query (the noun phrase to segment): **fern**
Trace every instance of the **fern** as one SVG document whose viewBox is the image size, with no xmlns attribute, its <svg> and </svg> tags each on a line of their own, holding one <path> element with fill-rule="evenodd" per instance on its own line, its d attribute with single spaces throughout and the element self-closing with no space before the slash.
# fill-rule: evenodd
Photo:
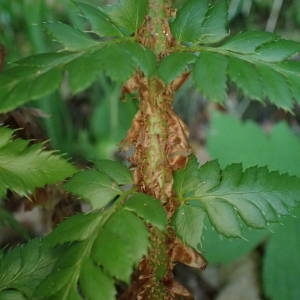
<svg viewBox="0 0 300 300">
<path fill-rule="evenodd" d="M 175 189 L 181 199 L 182 205 L 180 206 L 174 219 L 174 224 L 178 233 L 186 243 L 194 247 L 200 243 L 203 229 L 203 222 L 207 216 L 217 232 L 228 237 L 242 237 L 241 226 L 241 221 L 249 227 L 260 228 L 264 228 L 271 222 L 278 222 L 279 216 L 288 215 L 291 208 L 296 207 L 300 199 L 300 183 L 298 177 L 293 177 L 275 172 L 270 172 L 265 168 L 252 167 L 243 171 L 241 164 L 233 164 L 221 170 L 217 162 L 213 161 L 206 164 L 199 168 L 196 159 L 192 158 L 186 168 L 177 172 L 175 176 Z M 198 231 L 191 235 L 193 226 L 197 222 Z"/>
<path fill-rule="evenodd" d="M 52 151 L 43 150 L 43 145 L 39 144 L 29 145 L 29 141 L 18 139 L 13 139 L 14 131 L 4 127 L 0 127 L 0 193 L 3 197 L 7 189 L 13 190 L 21 195 L 27 195 L 37 187 L 41 187 L 47 184 L 52 184 L 63 180 L 76 172 L 76 168 L 74 167 L 67 161 Z"/>
<path fill-rule="evenodd" d="M 156 72 L 164 81 L 169 82 L 196 61 L 191 68 L 196 86 L 210 99 L 221 103 L 225 101 L 227 88 L 227 77 L 248 96 L 261 101 L 267 98 L 276 105 L 290 111 L 294 100 L 299 101 L 299 63 L 288 59 L 300 51 L 300 44 L 295 42 L 282 39 L 275 34 L 263 32 L 242 32 L 228 39 L 226 0 L 218 1 L 214 6 L 209 6 L 208 1 L 200 1 L 189 0 L 179 11 L 175 20 L 171 22 L 171 29 L 178 42 L 174 53 L 162 60 Z M 7 100 L 1 102 L 0 111 L 6 112 L 30 100 L 39 98 L 53 91 L 58 88 L 63 78 L 63 71 L 67 70 L 71 89 L 75 92 L 79 92 L 92 84 L 100 73 L 104 71 L 114 80 L 123 82 L 130 78 L 136 69 L 140 69 L 147 75 L 154 75 L 156 67 L 155 57 L 151 51 L 141 46 L 133 40 L 129 41 L 127 36 L 136 31 L 147 12 L 147 1 L 141 1 L 138 6 L 127 0 L 116 5 L 103 10 L 84 3 L 78 2 L 79 8 L 91 24 L 93 32 L 102 37 L 111 35 L 115 38 L 108 40 L 104 39 L 99 41 L 93 39 L 87 34 L 62 23 L 50 23 L 45 25 L 47 30 L 57 41 L 63 45 L 64 52 L 38 55 L 13 63 L 17 66 L 8 69 L 5 74 L 0 76 L 0 97 Z M 24 82 L 24 76 L 28 77 Z M 79 75 L 85 73 L 84 77 Z M 176 60 L 176 64 L 171 63 Z"/>
<path fill-rule="evenodd" d="M 116 197 L 121 195 L 124 191 L 124 187 L 133 183 L 129 170 L 120 163 L 107 160 L 103 160 L 98 162 L 100 167 L 100 171 L 96 170 L 88 170 L 78 173 L 69 181 L 64 185 L 65 189 L 70 192 L 74 194 L 91 203 L 93 208 L 101 208 L 105 206 L 112 200 Z"/>
<path fill-rule="evenodd" d="M 0 264 L 0 296 L 33 299 L 115 299 L 117 293 L 116 284 L 120 282 L 129 283 L 133 271 L 147 253 L 151 259 L 140 266 L 134 286 L 137 290 L 132 298 L 171 299 L 175 297 L 172 268 L 174 261 L 174 246 L 183 249 L 181 260 L 185 263 L 191 252 L 186 245 L 199 252 L 206 221 L 219 233 L 227 237 L 243 237 L 244 228 L 266 228 L 269 223 L 278 222 L 280 216 L 287 215 L 300 201 L 300 179 L 260 167 L 253 167 L 243 170 L 242 164 L 234 164 L 222 169 L 217 161 L 209 162 L 200 167 L 193 156 L 184 167 L 189 149 L 186 129 L 172 109 L 171 98 L 191 72 L 194 83 L 209 100 L 222 103 L 226 100 L 229 80 L 251 98 L 261 101 L 268 99 L 277 106 L 291 111 L 294 100 L 299 101 L 300 64 L 292 59 L 300 50 L 300 43 L 282 39 L 275 34 L 260 32 L 245 32 L 229 36 L 227 1 L 187 0 L 174 17 L 172 9 L 167 10 L 162 0 L 120 0 L 114 5 L 100 8 L 84 2 L 77 2 L 78 8 L 89 25 L 87 32 L 59 22 L 46 23 L 44 27 L 51 37 L 62 46 L 60 51 L 35 55 L 12 63 L 0 77 L 0 112 L 5 112 L 46 95 L 59 88 L 66 76 L 72 92 L 77 93 L 91 85 L 103 71 L 113 80 L 125 83 L 124 92 L 136 92 L 140 99 L 140 107 L 124 145 L 134 150 L 131 158 L 133 174 L 121 164 L 108 161 L 99 161 L 96 169 L 84 170 L 74 175 L 64 186 L 65 190 L 90 203 L 92 211 L 68 218 L 42 240 L 43 249 L 35 241 L 5 254 Z M 13 131 L 0 127 L 0 192 L 2 196 L 9 188 L 24 196 L 39 186 L 60 181 L 76 173 L 75 168 L 55 153 L 44 150 L 41 144 L 32 145 L 21 139 L 12 139 Z M 173 229 L 184 245 L 175 237 Z M 53 253 L 59 254 L 53 261 Z"/>
<path fill-rule="evenodd" d="M 149 74 L 155 63 L 155 59 L 150 50 L 144 48 L 137 43 L 125 39 L 102 40 L 98 41 L 93 39 L 83 32 L 63 23 L 54 22 L 45 25 L 46 29 L 55 40 L 63 45 L 64 52 L 43 54 L 37 55 L 15 62 L 15 66 L 8 69 L 5 73 L 0 75 L 0 112 L 7 112 L 28 101 L 35 100 L 52 92 L 58 88 L 63 79 L 63 71 L 67 71 L 72 92 L 78 92 L 92 84 L 100 73 L 104 71 L 114 80 L 124 82 L 132 75 L 135 69 L 139 68 Z M 78 3 L 79 7 L 86 16 L 90 20 L 95 33 L 102 37 L 104 33 L 114 37 L 124 31 L 129 34 L 139 26 L 146 13 L 147 1 L 140 1 L 138 6 L 134 2 L 130 4 L 126 1 L 110 9 L 110 17 L 103 11 L 83 3 Z M 85 77 L 80 76 L 85 73 Z"/>
<path fill-rule="evenodd" d="M 200 1 L 197 5 L 197 1 L 189 0 L 179 12 L 177 17 L 171 25 L 174 34 L 181 43 L 179 49 L 183 52 L 192 52 L 198 57 L 192 71 L 195 84 L 205 96 L 214 101 L 224 103 L 226 96 L 228 76 L 247 96 L 261 101 L 267 98 L 276 105 L 287 110 L 291 110 L 294 99 L 299 102 L 299 63 L 288 59 L 300 51 L 300 44 L 296 42 L 282 39 L 275 34 L 263 32 L 243 32 L 227 39 L 226 21 L 227 17 L 226 1 L 218 1 L 216 5 L 207 9 L 209 1 Z M 188 21 L 190 14 L 201 14 L 206 13 L 205 17 L 199 16 Z M 191 10 L 195 6 L 196 11 Z M 184 64 L 184 59 L 180 63 Z M 180 28 L 180 32 L 176 28 Z"/>
<path fill-rule="evenodd" d="M 47 243 L 53 246 L 58 244 L 69 243 L 65 252 L 57 262 L 53 272 L 39 286 L 36 291 L 37 299 L 55 299 L 69 299 L 69 297 L 87 297 L 95 300 L 100 295 L 100 299 L 114 299 L 116 293 L 115 284 L 115 279 L 128 282 L 133 268 L 147 252 L 148 244 L 148 232 L 143 220 L 164 229 L 166 222 L 166 216 L 158 201 L 148 196 L 140 194 L 133 194 L 128 200 L 124 207 L 119 208 L 115 203 L 110 209 L 101 212 L 97 211 L 84 215 L 77 215 L 70 218 L 59 226 L 47 238 Z M 77 289 L 78 283 L 83 296 Z"/>
<path fill-rule="evenodd" d="M 35 289 L 45 277 L 51 273 L 59 254 L 59 249 L 55 250 L 47 248 L 40 240 L 32 240 L 26 245 L 17 247 L 6 254 L 1 258 L 0 267 L 0 297 L 4 299 L 8 298 L 11 289 L 18 291 L 29 299 L 33 299 L 33 293 Z M 12 293 L 13 295 L 17 294 L 21 297 L 18 293 Z M 11 298 L 15 300 L 19 298 Z"/>
</svg>

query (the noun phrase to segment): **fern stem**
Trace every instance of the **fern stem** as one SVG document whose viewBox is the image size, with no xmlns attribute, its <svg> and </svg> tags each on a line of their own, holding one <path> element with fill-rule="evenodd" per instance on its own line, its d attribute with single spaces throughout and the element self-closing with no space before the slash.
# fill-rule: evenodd
<svg viewBox="0 0 300 300">
<path fill-rule="evenodd" d="M 160 200 L 165 208 L 170 219 L 179 204 L 173 192 L 173 172 L 185 166 L 190 149 L 187 139 L 188 134 L 185 126 L 173 110 L 172 103 L 174 97 L 175 87 L 163 83 L 159 78 L 148 78 L 138 73 L 134 79 L 139 86 L 140 100 L 140 108 L 135 118 L 124 144 L 132 145 L 135 151 L 131 159 L 134 169 L 135 183 L 139 191 L 149 194 Z M 170 300 L 176 298 L 174 290 L 173 266 L 173 262 L 170 256 L 172 246 L 175 239 L 171 229 L 166 233 L 153 228 L 149 228 L 151 236 L 151 245 L 148 256 L 140 264 L 136 275 L 129 290 L 120 299 Z M 169 1 L 157 0 L 149 0 L 149 10 L 143 25 L 139 30 L 136 37 L 139 42 L 154 52 L 158 61 L 173 50 L 173 41 L 168 22 L 169 12 L 173 10 L 169 7 Z"/>
</svg>

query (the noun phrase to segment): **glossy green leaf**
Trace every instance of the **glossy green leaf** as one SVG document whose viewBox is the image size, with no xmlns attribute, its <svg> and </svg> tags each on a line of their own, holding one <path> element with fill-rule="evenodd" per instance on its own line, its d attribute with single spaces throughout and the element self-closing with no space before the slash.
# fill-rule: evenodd
<svg viewBox="0 0 300 300">
<path fill-rule="evenodd" d="M 109 160 L 100 160 L 96 162 L 98 169 L 107 175 L 118 184 L 123 185 L 129 184 L 133 184 L 133 181 L 131 173 L 129 169 L 120 162 Z"/>
<path fill-rule="evenodd" d="M 127 52 L 128 57 L 134 62 L 135 66 L 141 70 L 144 74 L 148 76 L 152 76 L 156 68 L 156 58 L 153 52 L 150 50 L 137 43 L 132 42 L 130 43 L 126 43 L 122 44 L 122 49 Z"/>
<path fill-rule="evenodd" d="M 50 93 L 59 87 L 63 77 L 63 66 L 79 56 L 77 53 L 63 52 L 59 53 L 47 53 L 29 57 L 16 62 L 14 67 L 12 67 L 0 75 L 0 112 L 2 113 L 13 109 L 31 100 L 35 100 Z"/>
<path fill-rule="evenodd" d="M 146 221 L 156 226 L 161 230 L 164 230 L 167 224 L 167 218 L 166 213 L 160 203 L 158 199 L 142 193 L 136 193 L 127 200 L 125 204 L 125 209 L 135 212 L 138 216 L 142 218 Z"/>
<path fill-rule="evenodd" d="M 99 74 L 103 73 L 104 69 L 103 62 L 98 58 L 101 57 L 101 50 L 98 51 L 84 54 L 75 59 L 66 66 L 66 69 L 68 72 L 69 85 L 73 93 L 77 93 L 83 90 L 91 85 L 96 79 Z M 81 75 L 84 74 L 84 76 Z"/>
<path fill-rule="evenodd" d="M 44 25 L 49 33 L 52 35 L 55 40 L 63 45 L 65 50 L 74 51 L 86 50 L 87 49 L 91 47 L 97 46 L 99 43 L 92 39 L 88 37 L 89 36 L 80 31 L 71 27 L 71 26 L 62 23 L 56 22 L 53 23 L 49 23 Z"/>
<path fill-rule="evenodd" d="M 114 300 L 115 298 L 116 290 L 114 284 L 114 280 L 106 275 L 101 269 L 97 267 L 91 259 L 87 257 L 83 263 L 80 276 L 80 286 L 83 292 L 87 299 L 94 300 Z"/>
<path fill-rule="evenodd" d="M 202 208 L 184 204 L 178 208 L 174 217 L 173 218 L 172 222 L 177 234 L 181 239 L 185 243 L 190 246 L 191 246 L 195 249 L 199 249 L 199 245 L 201 245 L 201 241 L 203 233 L 204 227 L 204 221 L 206 217 L 206 213 Z"/>
<path fill-rule="evenodd" d="M 52 151 L 43 150 L 43 144 L 39 144 L 29 145 L 29 142 L 21 139 L 12 139 L 14 131 L 4 127 L 0 127 L 0 194 L 4 194 L 8 188 L 22 195 L 26 195 L 33 191 L 36 187 L 41 187 L 47 184 L 52 184 L 61 181 L 75 173 L 76 169 L 66 160 Z"/>
<path fill-rule="evenodd" d="M 297 61 L 285 61 L 285 62 L 278 64 L 276 69 L 284 76 L 285 76 L 286 80 L 288 83 L 293 94 L 293 97 L 299 104 L 300 100 L 300 63 Z"/>
<path fill-rule="evenodd" d="M 5 112 L 11 110 L 20 105 L 30 100 L 35 100 L 50 93 L 55 89 L 59 88 L 61 82 L 63 78 L 62 69 L 58 67 L 56 67 L 48 71 L 48 70 L 41 71 L 37 68 L 30 73 L 28 77 L 22 78 L 16 78 L 16 80 L 12 79 L 9 85 L 0 87 L 0 111 Z"/>
<path fill-rule="evenodd" d="M 36 291 L 36 295 L 39 295 L 39 298 L 42 299 L 54 295 L 58 292 L 66 287 L 71 288 L 69 283 L 72 282 L 72 279 L 74 271 L 72 267 L 65 267 L 63 268 L 55 268 L 51 274 L 43 281 L 41 283 Z M 61 299 L 67 299 L 67 296 L 65 296 Z"/>
<path fill-rule="evenodd" d="M 176 192 L 180 197 L 181 200 L 191 195 L 191 191 L 196 190 L 207 190 L 212 188 L 218 184 L 221 178 L 221 171 L 218 167 L 217 161 L 212 161 L 211 164 L 215 167 L 210 167 L 208 164 L 204 165 L 199 169 L 199 164 L 195 156 L 191 156 L 186 167 L 174 173 L 174 188 Z M 201 184 L 199 184 L 199 179 L 201 180 Z M 209 178 L 209 180 L 205 179 Z"/>
<path fill-rule="evenodd" d="M 105 207 L 112 199 L 121 194 L 122 192 L 117 185 L 110 177 L 103 173 L 95 170 L 89 170 L 78 173 L 69 180 L 64 186 L 66 190 L 78 196 L 92 204 L 93 209 Z"/>
<path fill-rule="evenodd" d="M 275 39 L 276 35 L 272 33 L 266 32 L 253 31 L 249 31 L 247 32 L 243 32 L 239 33 L 232 37 L 221 46 L 222 49 L 225 49 L 230 51 L 239 53 L 248 54 L 255 53 L 255 50 L 260 46 Z"/>
<path fill-rule="evenodd" d="M 103 36 L 122 36 L 122 34 L 119 29 L 105 13 L 99 9 L 90 5 L 86 3 L 79 2 L 77 4 L 82 12 L 83 12 L 87 20 L 91 23 L 92 29 L 92 31 L 102 37 Z"/>
<path fill-rule="evenodd" d="M 260 75 L 256 69 L 255 66 L 247 62 L 242 61 L 233 57 L 229 58 L 228 70 L 228 74 L 233 82 L 249 97 L 258 100 L 263 99 L 264 95 L 263 88 L 263 83 L 261 79 Z"/>
<path fill-rule="evenodd" d="M 272 222 L 276 221 L 276 215 L 288 215 L 291 208 L 295 207 L 298 203 L 300 199 L 300 181 L 298 178 L 280 174 L 275 172 L 270 172 L 265 168 L 252 167 L 243 171 L 241 164 L 234 164 L 229 166 L 222 170 L 217 163 L 213 161 L 206 164 L 199 169 L 198 172 L 193 171 L 199 182 L 189 191 L 182 189 L 180 181 L 175 180 L 175 189 L 178 193 L 182 201 L 204 208 L 212 224 L 218 232 L 226 236 L 233 237 L 241 236 L 240 225 L 242 220 L 248 227 L 261 228 L 266 227 L 268 222 Z M 195 170 L 195 165 L 190 164 L 186 167 Z M 216 173 L 218 176 L 211 176 Z"/>
<path fill-rule="evenodd" d="M 59 299 L 63 300 L 76 299 L 102 299 L 114 299 L 115 293 L 115 279 L 120 280 L 128 283 L 134 268 L 141 260 L 143 256 L 147 253 L 149 244 L 149 234 L 146 226 L 142 220 L 132 212 L 126 209 L 112 205 L 107 209 L 84 215 L 77 215 L 60 224 L 47 239 L 52 246 L 65 242 L 69 242 L 64 247 L 62 252 L 54 267 L 53 272 L 41 282 L 36 290 L 35 295 L 38 299 Z M 71 224 L 73 224 L 73 233 L 72 231 Z"/>
<path fill-rule="evenodd" d="M 96 263 L 107 269 L 109 274 L 114 277 L 125 282 L 129 282 L 130 277 L 132 272 L 134 259 L 130 251 L 131 247 L 127 247 L 126 243 L 115 234 L 105 229 L 98 237 L 95 241 L 94 246 L 92 250 L 92 254 L 94 259 Z"/>
<path fill-rule="evenodd" d="M 125 49 L 123 49 L 123 44 L 112 44 L 102 49 L 100 58 L 103 64 L 107 75 L 111 77 L 114 80 L 120 82 L 124 82 L 128 80 L 132 76 L 136 66 L 132 57 L 126 50 L 126 43 L 124 43 Z M 122 70 L 122 72 L 119 71 Z"/>
<path fill-rule="evenodd" d="M 124 30 L 125 33 L 129 35 L 137 31 L 137 30 L 141 25 L 147 12 L 148 8 L 148 0 L 141 0 L 137 1 L 133 0 L 119 0 L 115 5 L 106 8 L 106 11 L 114 23 Z"/>
<path fill-rule="evenodd" d="M 225 0 L 216 1 L 216 3 L 210 7 L 205 17 L 205 19 L 200 28 L 200 35 L 198 41 L 201 43 L 215 43 L 220 41 L 224 39 L 228 34 L 227 25 L 228 21 L 227 10 L 227 4 Z"/>
<path fill-rule="evenodd" d="M 215 53 L 202 52 L 197 60 L 197 61 L 193 70 L 193 78 L 196 85 L 204 95 L 213 101 L 219 102 L 221 103 L 225 101 L 226 97 L 226 92 L 227 84 L 226 86 L 227 74 L 226 75 L 228 61 L 226 57 Z"/>
<path fill-rule="evenodd" d="M 221 45 L 217 47 L 199 46 L 200 55 L 193 69 L 193 75 L 195 84 L 208 99 L 221 102 L 226 98 L 226 86 L 227 76 L 243 91 L 246 96 L 261 101 L 268 100 L 279 107 L 291 112 L 293 105 L 293 99 L 299 102 L 300 83 L 299 85 L 300 71 L 299 62 L 295 61 L 289 60 L 293 55 L 299 52 L 300 47 L 300 43 L 293 41 L 280 39 L 275 35 L 270 33 L 256 32 L 243 32 L 236 35 L 226 41 Z"/>
<path fill-rule="evenodd" d="M 59 52 L 47 53 L 43 53 L 26 57 L 21 59 L 14 62 L 13 65 L 19 66 L 19 71 L 25 70 L 26 72 L 26 68 L 20 68 L 20 66 L 23 67 L 46 67 L 50 68 L 60 66 L 65 64 L 80 56 L 80 54 L 67 51 L 61 51 Z M 15 72 L 10 75 L 11 76 L 10 80 L 17 76 L 16 75 Z M 10 69 L 6 71 L 7 76 L 8 75 L 10 71 L 16 71 L 14 69 Z M 21 77 L 26 74 L 20 74 Z"/>
<path fill-rule="evenodd" d="M 285 78 L 279 73 L 270 68 L 262 65 L 258 66 L 258 71 L 263 81 L 264 86 L 264 90 L 265 96 L 269 98 L 270 101 L 279 107 L 281 107 L 287 110 L 291 110 L 293 106 L 293 97 L 288 84 Z"/>
<path fill-rule="evenodd" d="M 94 213 L 84 214 L 78 214 L 68 218 L 63 222 L 58 225 L 55 229 L 46 239 L 46 243 L 50 245 L 56 245 L 74 241 L 82 241 L 88 239 L 94 232 L 99 224 L 101 220 L 101 216 L 98 211 Z"/>
<path fill-rule="evenodd" d="M 61 69 L 62 68 L 58 67 L 52 69 L 45 73 L 37 77 L 36 79 L 31 86 L 30 89 L 28 98 L 35 99 L 39 98 L 46 94 L 47 94 L 56 89 L 59 88 L 61 82 L 63 78 L 63 74 Z"/>
<path fill-rule="evenodd" d="M 187 69 L 189 64 L 193 64 L 196 59 L 196 56 L 190 53 L 178 52 L 174 52 L 162 59 L 159 66 L 158 70 L 158 74 L 160 78 L 161 78 L 167 83 L 169 83 L 177 77 Z"/>
<path fill-rule="evenodd" d="M 39 240 L 31 240 L 28 244 L 17 247 L 10 251 L 1 258 L 0 265 L 0 291 L 11 290 L 15 290 L 20 292 L 31 300 L 34 290 L 41 281 L 52 271 L 59 252 L 45 248 Z"/>
<path fill-rule="evenodd" d="M 212 224 L 216 229 L 216 231 L 220 232 L 226 236 L 235 237 L 241 237 L 241 233 L 239 221 L 234 210 L 234 208 L 221 198 L 215 198 L 214 200 L 209 202 L 210 203 L 205 203 L 205 207 L 210 220 Z"/>
<path fill-rule="evenodd" d="M 171 30 L 174 36 L 177 40 L 182 41 L 193 42 L 197 40 L 201 34 L 201 24 L 203 23 L 206 13 L 208 9 L 208 1 L 206 0 L 201 1 L 197 0 L 187 0 L 183 6 L 177 13 L 176 19 L 171 23 Z"/>
<path fill-rule="evenodd" d="M 255 55 L 258 59 L 269 62 L 275 62 L 282 61 L 288 58 L 296 53 L 300 51 L 300 43 L 298 42 L 293 41 L 289 40 L 277 40 L 263 45 L 256 50 L 256 54 Z"/>
<path fill-rule="evenodd" d="M 30 57 L 26 59 L 16 62 L 17 66 L 7 70 L 5 73 L 0 75 L 0 112 L 5 112 L 13 109 L 31 100 L 35 100 L 50 93 L 59 87 L 63 79 L 63 70 L 67 71 L 71 89 L 75 93 L 81 91 L 89 86 L 96 80 L 97 76 L 105 71 L 114 80 L 124 82 L 134 73 L 135 69 L 139 68 L 146 74 L 150 74 L 154 71 L 156 63 L 154 54 L 150 51 L 135 43 L 120 43 L 116 44 L 112 43 L 102 44 L 97 50 L 93 49 L 77 53 L 68 52 L 43 54 Z"/>
<path fill-rule="evenodd" d="M 134 262 L 136 263 L 147 253 L 148 245 L 148 232 L 142 220 L 141 220 L 132 213 L 124 209 L 123 209 L 113 215 L 108 221 L 105 228 L 106 229 L 113 234 L 114 234 L 126 244 L 126 246 L 130 248 L 130 252 L 132 256 Z"/>
</svg>

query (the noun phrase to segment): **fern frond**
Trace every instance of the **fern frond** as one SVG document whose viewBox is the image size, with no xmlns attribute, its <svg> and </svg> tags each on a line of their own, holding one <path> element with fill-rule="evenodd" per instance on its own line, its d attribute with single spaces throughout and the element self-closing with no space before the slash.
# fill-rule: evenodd
<svg viewBox="0 0 300 300">
<path fill-rule="evenodd" d="M 275 34 L 263 32 L 244 32 L 227 39 L 228 32 L 227 27 L 228 22 L 226 1 L 217 1 L 215 5 L 208 8 L 208 1 L 200 1 L 188 0 L 178 13 L 176 18 L 171 25 L 173 33 L 180 45 L 179 50 L 183 52 L 191 52 L 198 56 L 192 71 L 195 84 L 208 99 L 221 103 L 226 100 L 228 78 L 249 97 L 261 101 L 268 99 L 278 107 L 291 111 L 293 104 L 293 100 L 299 101 L 300 63 L 291 59 L 294 55 L 300 52 L 300 43 L 293 41 L 282 39 Z M 195 14 L 198 18 L 188 18 Z"/>
<path fill-rule="evenodd" d="M 234 164 L 229 166 L 222 170 L 216 161 L 209 162 L 199 168 L 195 158 L 190 160 L 186 168 L 175 173 L 175 189 L 182 202 L 174 220 L 174 223 L 178 233 L 187 243 L 194 247 L 200 243 L 202 234 L 204 220 L 208 217 L 217 232 L 228 237 L 242 237 L 241 227 L 243 223 L 250 227 L 257 228 L 265 228 L 271 222 L 277 222 L 280 216 L 290 215 L 290 210 L 298 205 L 300 200 L 300 179 L 284 174 L 280 174 L 276 172 L 269 172 L 265 167 L 252 167 L 243 171 L 241 164 Z M 193 224 L 198 224 L 198 231 L 190 226 Z M 194 232 L 191 238 L 187 240 L 191 235 L 186 233 L 190 231 Z"/>
<path fill-rule="evenodd" d="M 116 290 L 115 285 L 115 279 L 120 280 L 128 283 L 133 269 L 147 252 L 149 244 L 148 238 L 149 234 L 144 222 L 148 222 L 165 231 L 167 219 L 164 210 L 158 201 L 147 195 L 139 194 L 132 194 L 124 206 L 112 205 L 109 209 L 74 216 L 59 225 L 47 238 L 48 244 L 52 246 L 68 243 L 67 249 L 57 262 L 52 273 L 40 284 L 35 293 L 36 299 L 70 299 L 70 297 L 81 299 L 96 297 L 100 299 L 115 299 Z"/>
<path fill-rule="evenodd" d="M 14 131 L 4 127 L 0 127 L 0 194 L 5 194 L 6 190 L 9 189 L 16 192 L 21 195 L 26 195 L 33 191 L 36 187 L 41 187 L 47 184 L 52 184 L 63 180 L 76 172 L 76 168 L 70 164 L 67 160 L 52 151 L 43 150 L 43 144 L 38 144 L 30 145 L 28 141 L 20 139 L 13 139 Z"/>
<path fill-rule="evenodd" d="M 8 290 L 15 290 L 22 293 L 24 295 L 29 299 L 33 299 L 33 292 L 43 279 L 50 274 L 56 262 L 59 250 L 55 250 L 44 247 L 40 240 L 31 240 L 28 244 L 19 246 L 8 252 L 1 258 L 0 265 L 0 295 L 9 293 Z"/>
</svg>

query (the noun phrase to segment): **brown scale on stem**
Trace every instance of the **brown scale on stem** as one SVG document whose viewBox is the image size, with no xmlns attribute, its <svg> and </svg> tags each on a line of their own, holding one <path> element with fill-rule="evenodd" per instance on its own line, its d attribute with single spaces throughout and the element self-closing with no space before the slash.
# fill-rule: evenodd
<svg viewBox="0 0 300 300">
<path fill-rule="evenodd" d="M 133 149 L 133 154 L 130 159 L 133 171 L 135 183 L 139 191 L 152 195 L 159 200 L 166 210 L 169 221 L 180 204 L 173 190 L 173 172 L 185 167 L 191 151 L 188 141 L 188 131 L 186 126 L 173 110 L 172 105 L 174 94 L 188 78 L 189 72 L 184 73 L 168 85 L 157 78 L 147 78 L 139 71 L 123 86 L 123 93 L 129 93 L 138 92 L 140 100 L 139 109 L 133 121 L 127 136 L 123 141 L 121 147 L 125 149 Z M 151 246 L 148 254 L 139 265 L 133 277 L 130 288 L 119 299 L 164 300 L 178 299 L 178 295 L 190 298 L 190 293 L 174 279 L 173 270 L 175 264 L 179 262 L 192 267 L 203 269 L 206 263 L 202 256 L 192 249 L 183 244 L 176 236 L 170 226 L 166 232 L 162 232 L 153 227 L 149 226 Z M 168 17 L 174 17 L 174 10 L 164 3 L 169 1 L 157 0 L 149 0 L 149 13 L 146 17 L 143 25 L 136 34 L 137 41 L 154 52 L 158 61 L 170 53 L 174 51 L 175 41 L 169 28 Z"/>
<path fill-rule="evenodd" d="M 160 81 L 156 79 L 150 80 L 145 83 L 145 79 L 138 79 L 135 81 L 140 82 L 139 87 L 141 87 L 140 94 L 141 99 L 140 108 L 133 121 L 131 129 L 123 142 L 123 146 L 133 146 L 135 149 L 134 155 L 130 158 L 133 165 L 135 181 L 140 191 L 150 194 L 159 199 L 165 204 L 172 197 L 173 175 L 173 171 L 177 170 L 185 166 L 190 150 L 188 142 L 188 132 L 185 125 L 172 109 L 172 98 L 173 94 L 171 88 L 166 86 Z"/>
</svg>

